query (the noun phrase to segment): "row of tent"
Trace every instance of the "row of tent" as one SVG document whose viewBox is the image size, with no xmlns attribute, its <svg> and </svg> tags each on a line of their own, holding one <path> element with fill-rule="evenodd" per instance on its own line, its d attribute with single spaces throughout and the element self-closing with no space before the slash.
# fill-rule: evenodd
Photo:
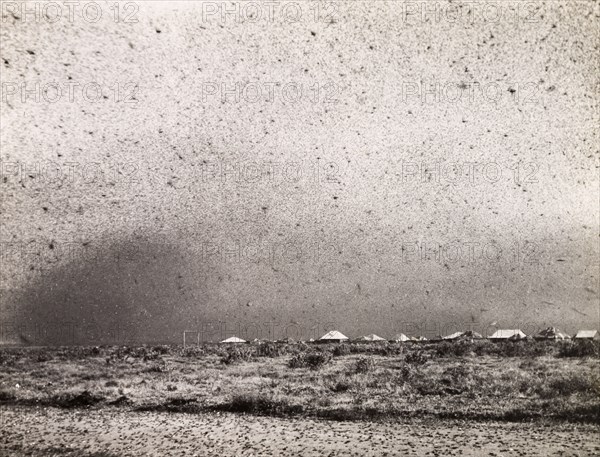
<svg viewBox="0 0 600 457">
<path fill-rule="evenodd" d="M 498 330 L 488 337 L 488 339 L 497 341 L 508 340 L 512 341 L 517 340 L 562 340 L 571 339 L 570 336 L 553 327 L 549 327 L 532 336 L 528 336 L 519 329 L 504 329 Z M 400 333 L 390 340 L 386 340 L 378 335 L 372 334 L 360 337 L 352 341 L 361 342 L 381 342 L 385 341 L 396 342 L 417 342 L 428 341 L 428 339 L 422 336 L 418 337 L 410 337 L 402 333 Z M 476 332 L 470 330 L 465 332 L 456 332 L 447 336 L 441 336 L 431 341 L 449 340 L 451 341 L 464 340 L 470 340 L 485 339 L 482 335 Z M 325 342 L 344 342 L 351 340 L 340 332 L 336 330 L 332 330 L 320 338 L 318 341 Z M 600 333 L 596 330 L 580 330 L 572 339 L 596 340 L 600 339 Z M 233 336 L 222 341 L 222 343 L 246 343 L 247 341 L 237 337 Z M 258 339 L 252 342 L 260 342 Z M 315 341 L 311 338 L 310 342 Z M 286 340 L 288 343 L 292 340 Z"/>
</svg>

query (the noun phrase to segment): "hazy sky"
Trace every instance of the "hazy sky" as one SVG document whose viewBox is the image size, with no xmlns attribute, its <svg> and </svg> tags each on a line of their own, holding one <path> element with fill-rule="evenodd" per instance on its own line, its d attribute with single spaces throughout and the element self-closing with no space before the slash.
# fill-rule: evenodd
<svg viewBox="0 0 600 457">
<path fill-rule="evenodd" d="M 246 336 L 315 337 L 334 327 L 352 337 L 372 332 L 389 337 L 400 331 L 430 336 L 465 328 L 519 327 L 531 332 L 550 324 L 569 332 L 599 326 L 598 30 L 599 6 L 591 2 L 495 2 L 350 2 L 316 5 L 310 2 L 257 2 L 253 4 L 131 2 L 117 10 L 102 2 L 87 11 L 42 9 L 26 14 L 20 3 L 2 7 L 1 50 L 2 87 L 1 316 L 4 341 L 94 342 L 128 337 L 141 341 L 180 340 L 182 332 L 225 322 L 227 337 L 247 325 Z"/>
</svg>

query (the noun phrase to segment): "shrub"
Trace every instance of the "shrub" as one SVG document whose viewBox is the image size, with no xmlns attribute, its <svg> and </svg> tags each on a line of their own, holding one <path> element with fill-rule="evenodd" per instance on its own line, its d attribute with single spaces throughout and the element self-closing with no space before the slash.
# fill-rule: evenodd
<svg viewBox="0 0 600 457">
<path fill-rule="evenodd" d="M 562 342 L 559 348 L 559 357 L 593 357 L 598 358 L 600 355 L 600 341 L 584 340 L 579 340 L 575 341 Z"/>
<path fill-rule="evenodd" d="M 154 348 L 143 346 L 138 347 L 132 346 L 123 346 L 115 349 L 110 355 L 110 357 L 119 360 L 133 361 L 136 359 L 141 359 L 145 361 L 151 361 L 160 359 L 163 349 L 155 350 L 160 347 L 152 347 Z M 101 355 L 103 351 L 100 348 L 96 347 L 91 349 L 88 355 L 95 356 Z"/>
<path fill-rule="evenodd" d="M 351 384 L 346 380 L 342 380 L 337 382 L 330 388 L 333 392 L 338 392 L 338 393 L 347 391 L 351 388 Z"/>
<path fill-rule="evenodd" d="M 286 346 L 277 344 L 270 342 L 261 344 L 256 347 L 256 356 L 261 357 L 273 358 L 281 356 L 287 353 L 288 348 Z"/>
<path fill-rule="evenodd" d="M 101 396 L 95 395 L 86 390 L 80 393 L 65 393 L 53 396 L 50 400 L 50 405 L 65 408 L 75 408 L 92 406 L 106 399 Z"/>
<path fill-rule="evenodd" d="M 563 375 L 550 381 L 546 392 L 539 392 L 541 397 L 548 398 L 553 398 L 557 396 L 570 396 L 577 393 L 588 394 L 595 394 L 597 397 L 600 393 L 600 379 L 591 377 L 581 373 L 574 373 L 567 375 Z"/>
<path fill-rule="evenodd" d="M 442 357 L 451 356 L 462 357 L 468 355 L 472 352 L 474 348 L 474 344 L 469 341 L 463 341 L 445 341 L 439 344 L 436 351 L 438 356 Z"/>
<path fill-rule="evenodd" d="M 221 358 L 221 363 L 228 365 L 243 362 L 249 361 L 253 360 L 255 354 L 255 350 L 251 347 L 246 347 L 234 346 L 232 347 L 228 347 L 226 355 Z"/>
<path fill-rule="evenodd" d="M 65 360 L 74 360 L 87 358 L 95 356 L 93 347 L 79 346 L 64 348 L 57 353 L 57 356 Z"/>
<path fill-rule="evenodd" d="M 192 346 L 188 346 L 179 350 L 179 354 L 183 357 L 197 357 L 205 355 L 205 351 L 202 347 Z"/>
<path fill-rule="evenodd" d="M 17 355 L 8 353 L 3 351 L 0 351 L 0 365 L 13 366 L 14 366 L 19 357 Z"/>
<path fill-rule="evenodd" d="M 116 399 L 108 403 L 109 405 L 116 406 L 128 406 L 132 404 L 132 402 L 127 396 L 123 395 L 121 395 Z"/>
<path fill-rule="evenodd" d="M 261 394 L 239 394 L 233 396 L 229 402 L 224 404 L 218 405 L 215 409 L 233 412 L 269 415 L 286 415 L 303 413 L 304 409 L 302 405 L 291 404 L 286 400 L 277 400 Z"/>
<path fill-rule="evenodd" d="M 401 344 L 378 344 L 375 349 L 377 355 L 387 356 L 398 355 L 403 354 L 405 350 L 405 345 Z"/>
<path fill-rule="evenodd" d="M 53 358 L 51 354 L 45 352 L 41 352 L 37 354 L 36 361 L 39 362 L 44 362 L 51 361 Z"/>
<path fill-rule="evenodd" d="M 475 343 L 474 352 L 478 355 L 491 355 L 501 357 L 536 357 L 550 355 L 556 353 L 557 344 L 553 341 L 540 341 L 522 340 L 520 341 L 503 341 L 499 342 L 481 341 Z"/>
<path fill-rule="evenodd" d="M 302 353 L 294 355 L 290 360 L 288 364 L 289 368 L 309 368 L 313 370 L 317 370 L 331 361 L 332 357 L 331 353 L 325 352 L 315 352 L 313 353 Z"/>
<path fill-rule="evenodd" d="M 405 362 L 408 364 L 415 365 L 422 365 L 426 363 L 429 359 L 428 355 L 423 351 L 420 350 L 418 351 L 407 354 L 405 358 Z"/>
<path fill-rule="evenodd" d="M 412 365 L 408 364 L 404 363 L 406 364 L 403 364 L 400 370 L 400 379 L 403 383 L 411 381 L 415 376 L 417 371 Z"/>
<path fill-rule="evenodd" d="M 349 355 L 352 351 L 350 345 L 346 344 L 339 344 L 334 347 L 332 354 L 336 357 Z"/>
<path fill-rule="evenodd" d="M 0 390 L 0 402 L 6 402 L 15 400 L 17 398 L 14 394 L 13 392 L 8 391 L 4 390 Z"/>
<path fill-rule="evenodd" d="M 554 342 L 550 341 L 519 341 L 513 342 L 509 341 L 502 344 L 500 356 L 501 355 L 508 357 L 525 357 L 523 356 L 536 357 L 552 354 L 555 346 Z"/>
<path fill-rule="evenodd" d="M 497 343 L 487 340 L 480 340 L 474 343 L 474 351 L 477 356 L 492 355 L 496 355 L 500 354 L 501 350 L 501 343 Z"/>
<path fill-rule="evenodd" d="M 170 351 L 170 347 L 167 345 L 162 345 L 158 346 L 154 346 L 152 349 L 154 352 L 159 354 L 162 355 L 168 354 Z"/>
<path fill-rule="evenodd" d="M 368 357 L 361 357 L 356 361 L 355 368 L 355 372 L 358 373 L 366 373 L 372 371 L 375 365 L 374 361 L 372 358 Z"/>
<path fill-rule="evenodd" d="M 331 398 L 327 397 L 319 397 L 316 402 L 319 407 L 328 407 L 332 405 L 333 404 L 333 400 Z"/>
</svg>

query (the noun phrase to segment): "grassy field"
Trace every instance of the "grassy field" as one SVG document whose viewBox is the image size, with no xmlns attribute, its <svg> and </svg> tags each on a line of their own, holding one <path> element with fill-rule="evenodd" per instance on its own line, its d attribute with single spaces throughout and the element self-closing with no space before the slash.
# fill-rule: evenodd
<svg viewBox="0 0 600 457">
<path fill-rule="evenodd" d="M 228 412 L 285 417 L 300 417 L 339 420 L 411 420 L 415 418 L 509 421 L 551 421 L 600 423 L 600 345 L 596 342 L 475 342 L 411 344 L 386 343 L 382 344 L 354 343 L 319 345 L 301 343 L 190 347 L 172 346 L 118 347 L 8 348 L 0 350 L 0 404 L 7 406 L 37 405 L 81 409 L 118 408 L 125 411 L 180 412 Z"/>
</svg>

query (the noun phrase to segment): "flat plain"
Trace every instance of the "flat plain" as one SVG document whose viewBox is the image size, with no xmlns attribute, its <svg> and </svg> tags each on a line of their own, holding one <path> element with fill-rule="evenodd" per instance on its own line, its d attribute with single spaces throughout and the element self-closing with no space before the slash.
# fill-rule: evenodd
<svg viewBox="0 0 600 457">
<path fill-rule="evenodd" d="M 69 411 L 53 408 L 9 409 L 5 416 L 6 422 L 0 435 L 0 456 L 75 456 L 79 457 L 148 456 L 362 456 L 571 456 L 596 456 L 600 454 L 599 427 L 591 425 L 480 422 L 456 421 L 449 420 L 432 423 L 417 421 L 406 422 L 331 421 L 300 418 L 250 417 L 230 413 L 180 414 L 175 417 L 170 413 L 129 412 L 113 409 L 104 409 L 100 411 Z"/>
<path fill-rule="evenodd" d="M 509 456 L 591 456 L 600 454 L 600 391 L 598 343 L 544 342 L 491 343 L 486 341 L 452 343 L 315 345 L 299 343 L 187 347 L 180 346 L 36 348 L 1 349 L 0 404 L 1 417 L 0 455 L 61 456 L 268 455 Z"/>
</svg>

